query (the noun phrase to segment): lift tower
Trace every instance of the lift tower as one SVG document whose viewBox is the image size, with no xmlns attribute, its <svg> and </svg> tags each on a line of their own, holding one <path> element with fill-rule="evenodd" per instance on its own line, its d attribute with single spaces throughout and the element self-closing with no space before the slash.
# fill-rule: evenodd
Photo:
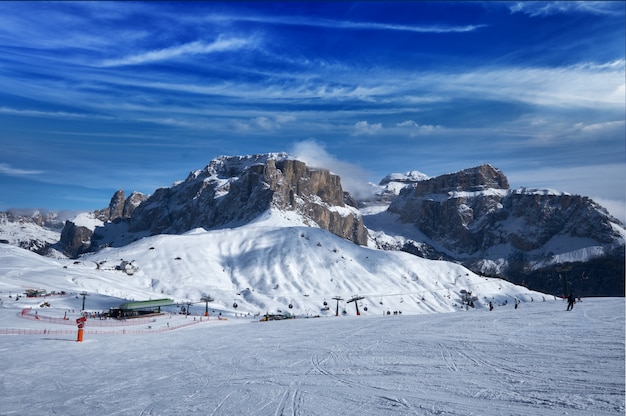
<svg viewBox="0 0 626 416">
<path fill-rule="evenodd" d="M 356 295 L 346 302 L 349 303 L 354 302 L 356 307 L 356 315 L 360 317 L 360 313 L 358 305 L 358 301 L 364 299 L 364 298 L 365 297 Z"/>
</svg>

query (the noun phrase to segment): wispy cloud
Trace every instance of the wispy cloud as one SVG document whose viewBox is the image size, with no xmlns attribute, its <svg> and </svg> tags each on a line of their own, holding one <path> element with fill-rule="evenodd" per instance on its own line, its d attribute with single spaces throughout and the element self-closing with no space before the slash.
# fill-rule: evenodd
<svg viewBox="0 0 626 416">
<path fill-rule="evenodd" d="M 437 85 L 449 92 L 456 91 L 467 94 L 480 92 L 491 97 L 499 97 L 508 101 L 512 99 L 533 104 L 578 108 L 593 107 L 600 105 L 614 107 L 623 107 L 626 97 L 619 93 L 624 87 L 624 65 L 625 61 L 622 59 L 608 64 L 582 64 L 563 67 L 517 67 L 485 68 L 477 71 L 448 75 L 434 75 L 441 77 Z M 431 76 L 430 81 L 436 81 Z"/>
<path fill-rule="evenodd" d="M 556 14 L 573 13 L 585 13 L 601 15 L 624 15 L 624 4 L 620 1 L 526 1 L 524 2 L 517 2 L 509 7 L 510 13 L 523 13 L 533 17 L 542 17 Z"/>
<path fill-rule="evenodd" d="M 35 175 L 43 173 L 43 171 L 35 170 L 30 170 L 15 168 L 5 163 L 0 163 L 0 174 L 11 176 L 28 176 Z"/>
<path fill-rule="evenodd" d="M 4 107 L 0 107 L 0 114 L 7 114 L 20 116 L 33 117 L 58 118 L 65 119 L 88 119 L 109 120 L 113 120 L 113 117 L 95 114 L 88 114 L 74 113 L 59 111 L 55 111 L 25 110 Z"/>
<path fill-rule="evenodd" d="M 242 132 L 263 131 L 261 132 L 275 131 L 280 129 L 284 124 L 296 121 L 296 117 L 290 114 L 283 114 L 277 113 L 270 117 L 266 116 L 257 116 L 245 121 L 240 120 L 233 122 L 237 131 Z"/>
<path fill-rule="evenodd" d="M 296 24 L 330 28 L 352 29 L 365 30 L 375 30 L 398 31 L 424 33 L 456 33 L 471 32 L 487 26 L 482 24 L 476 25 L 451 26 L 449 25 L 407 25 L 389 24 L 373 22 L 358 22 L 348 21 L 311 19 L 310 21 L 301 21 Z"/>
<path fill-rule="evenodd" d="M 362 30 L 376 30 L 427 33 L 456 33 L 471 32 L 488 26 L 484 24 L 468 25 L 448 25 L 444 24 L 422 25 L 412 25 L 392 24 L 367 21 L 360 22 L 356 21 L 317 18 L 310 16 L 305 17 L 299 16 L 267 16 L 259 15 L 255 16 L 249 15 L 235 15 L 221 14 L 219 15 L 210 15 L 206 17 L 207 20 L 219 22 L 223 23 L 236 21 L 289 26 L 304 26 L 335 29 Z"/>
<path fill-rule="evenodd" d="M 251 46 L 253 42 L 249 39 L 241 38 L 234 38 L 220 37 L 213 42 L 209 43 L 201 41 L 196 41 L 184 44 L 138 54 L 126 56 L 122 58 L 104 60 L 101 64 L 102 67 L 112 67 L 144 64 L 173 59 L 183 56 L 192 55 L 210 54 L 219 52 L 239 50 L 245 47 Z"/>
</svg>

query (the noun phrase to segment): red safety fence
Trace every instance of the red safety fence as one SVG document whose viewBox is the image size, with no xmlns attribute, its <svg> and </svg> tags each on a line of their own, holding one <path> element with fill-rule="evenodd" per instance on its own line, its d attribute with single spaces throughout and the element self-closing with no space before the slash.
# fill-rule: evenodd
<svg viewBox="0 0 626 416">
<path fill-rule="evenodd" d="M 137 329 L 120 329 L 114 330 L 84 329 L 84 333 L 87 335 L 122 335 L 145 334 L 150 334 L 161 333 L 183 328 L 202 323 L 204 321 L 192 321 L 181 325 L 159 328 Z M 4 328 L 0 328 L 0 335 L 75 335 L 77 330 L 55 329 L 26 329 Z M 90 325 L 90 321 L 88 321 L 88 325 Z"/>
</svg>

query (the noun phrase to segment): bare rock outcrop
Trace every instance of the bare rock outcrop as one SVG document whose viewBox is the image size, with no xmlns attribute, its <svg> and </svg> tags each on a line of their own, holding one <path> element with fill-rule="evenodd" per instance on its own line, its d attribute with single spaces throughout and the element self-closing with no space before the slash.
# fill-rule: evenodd
<svg viewBox="0 0 626 416">
<path fill-rule="evenodd" d="M 342 190 L 340 178 L 327 170 L 310 168 L 303 162 L 291 159 L 283 153 L 250 156 L 218 157 L 202 170 L 191 172 L 185 180 L 168 188 L 160 188 L 136 207 L 128 218 L 122 217 L 128 224 L 128 233 L 144 236 L 166 233 L 173 234 L 181 233 L 200 227 L 208 229 L 224 226 L 234 226 L 248 222 L 269 209 L 295 211 L 320 227 L 360 245 L 367 245 L 367 232 L 354 200 Z M 116 244 L 107 240 L 105 230 L 98 227 L 94 238 L 99 245 Z M 110 212 L 118 213 L 123 194 L 119 190 L 111 201 Z"/>
<path fill-rule="evenodd" d="M 126 219 L 131 217 L 134 211 L 143 201 L 147 199 L 147 196 L 138 192 L 132 192 L 130 196 L 127 199 L 123 190 L 117 190 L 114 194 L 107 208 L 95 211 L 95 217 L 103 222 L 112 221 L 119 219 Z"/>
<path fill-rule="evenodd" d="M 60 242 L 64 249 L 66 255 L 72 258 L 75 258 L 89 250 L 91 245 L 91 238 L 94 232 L 88 228 L 83 226 L 79 226 L 68 220 L 66 222 L 61 234 Z"/>
</svg>

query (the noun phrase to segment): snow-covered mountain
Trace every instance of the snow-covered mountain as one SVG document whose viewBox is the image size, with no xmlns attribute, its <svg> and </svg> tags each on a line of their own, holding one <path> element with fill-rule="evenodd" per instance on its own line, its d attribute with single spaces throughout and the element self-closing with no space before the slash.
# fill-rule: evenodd
<svg viewBox="0 0 626 416">
<path fill-rule="evenodd" d="M 212 229 L 237 226 L 250 222 L 269 209 L 297 212 L 305 221 L 358 244 L 366 245 L 368 236 L 355 202 L 342 188 L 339 177 L 324 169 L 313 169 L 283 153 L 273 153 L 261 155 L 228 157 L 223 156 L 214 160 L 204 169 L 191 172 L 186 179 L 168 188 L 161 188 L 140 203 L 125 215 L 110 216 L 108 222 L 92 230 L 69 223 L 65 226 L 62 242 L 69 254 L 73 256 L 111 246 L 121 246 L 150 235 L 183 233 L 196 228 Z M 121 212 L 118 208 L 122 202 L 117 191 L 111 202 L 108 212 Z M 123 204 L 128 205 L 128 199 Z M 133 194 L 129 199 L 137 196 Z"/>
<path fill-rule="evenodd" d="M 433 312 L 445 312 L 486 308 L 490 302 L 501 305 L 519 300 L 525 302 L 549 300 L 554 298 L 499 279 L 478 276 L 457 263 L 429 260 L 399 251 L 386 251 L 360 246 L 320 228 L 308 226 L 300 215 L 289 211 L 270 210 L 250 223 L 234 228 L 224 228 L 213 230 L 195 229 L 179 235 L 163 234 L 147 237 L 121 247 L 108 247 L 97 252 L 84 254 L 78 259 L 50 259 L 10 245 L 0 244 L 0 290 L 43 288 L 50 292 L 83 292 L 104 295 L 120 299 L 151 299 L 169 297 L 179 302 L 199 302 L 204 295 L 211 295 L 215 300 L 212 307 L 229 312 L 257 313 L 287 311 L 300 315 L 334 315 L 338 303 L 333 298 L 340 297 L 339 308 L 352 315 L 356 314 L 357 303 L 347 303 L 355 297 L 364 297 L 357 302 L 361 313 L 382 315 L 388 311 L 410 314 Z M 111 300 L 114 307 L 119 300 Z M 469 300 L 475 308 L 468 307 Z"/>
<path fill-rule="evenodd" d="M 590 198 L 546 189 L 510 189 L 507 179 L 501 171 L 487 164 L 454 173 L 412 182 L 402 187 L 387 209 L 364 217 L 367 226 L 380 248 L 400 249 L 430 258 L 455 259 L 478 273 L 501 276 L 517 283 L 523 282 L 536 289 L 552 293 L 569 291 L 562 286 L 564 278 L 580 290 L 590 295 L 624 295 L 624 243 L 626 235 L 623 225 Z"/>
<path fill-rule="evenodd" d="M 0 212 L 0 243 L 10 244 L 30 250 L 39 254 L 49 254 L 49 247 L 59 241 L 60 232 L 63 226 L 63 221 L 59 219 L 59 213 L 43 213 L 38 210 L 34 210 L 29 212 L 16 212 L 12 211 Z"/>
<path fill-rule="evenodd" d="M 221 238 L 239 240 L 237 233 L 246 233 L 246 226 L 266 216 L 290 218 L 288 222 L 282 221 L 275 232 L 289 234 L 287 224 L 310 227 L 343 239 L 348 244 L 382 250 L 406 252 L 422 258 L 458 262 L 479 274 L 498 276 L 543 292 L 559 294 L 575 290 L 584 295 L 624 295 L 624 227 L 601 207 L 588 198 L 550 190 L 509 189 L 507 178 L 496 168 L 486 165 L 432 178 L 417 171 L 389 175 L 373 188 L 373 196 L 358 202 L 342 189 L 340 177 L 322 168 L 313 169 L 283 152 L 249 156 L 221 156 L 202 169 L 191 172 L 186 179 L 148 195 L 133 192 L 127 199 L 122 191 L 116 192 L 107 208 L 79 216 L 66 223 L 61 233 L 46 237 L 42 244 L 65 252 L 71 257 L 100 255 L 108 249 L 125 250 L 131 243 L 166 234 L 188 236 L 189 232 L 230 230 L 229 234 L 215 234 Z M 352 269 L 347 264 L 350 276 L 361 276 L 364 265 Z M 6 236 L 10 221 L 0 228 Z M 252 250 L 259 257 L 263 252 Z"/>
</svg>

